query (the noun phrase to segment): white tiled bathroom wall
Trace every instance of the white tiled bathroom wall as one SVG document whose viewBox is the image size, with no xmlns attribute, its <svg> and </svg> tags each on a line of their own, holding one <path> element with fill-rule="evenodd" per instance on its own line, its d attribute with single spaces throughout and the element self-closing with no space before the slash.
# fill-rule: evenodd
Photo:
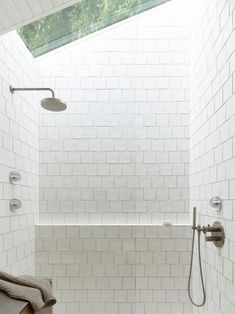
<svg viewBox="0 0 235 314">
<path fill-rule="evenodd" d="M 36 256 L 36 270 L 38 275 L 52 278 L 56 296 L 59 302 L 55 309 L 56 314 L 153 314 L 192 314 L 192 308 L 187 295 L 187 282 L 189 258 L 191 243 L 191 228 L 187 226 L 164 227 L 158 226 L 37 226 Z"/>
<path fill-rule="evenodd" d="M 16 274 L 26 273 L 34 273 L 35 263 L 35 228 L 36 218 L 39 208 L 39 168 L 38 164 L 39 160 L 38 135 L 39 135 L 38 120 L 38 100 L 33 94 L 19 94 L 11 95 L 9 88 L 10 85 L 17 86 L 30 86 L 38 84 L 38 74 L 37 67 L 32 57 L 16 33 L 13 32 L 0 37 L 0 269 Z M 15 169 L 21 173 L 22 178 L 21 182 L 14 186 L 9 183 L 9 172 Z M 21 200 L 23 205 L 19 211 L 15 212 L 10 211 L 9 206 L 9 201 L 13 198 L 17 198 Z"/>
<path fill-rule="evenodd" d="M 235 180 L 235 91 L 234 79 L 235 65 L 235 2 L 231 0 L 203 0 L 196 3 L 194 32 L 192 38 L 192 75 L 191 79 L 190 140 L 190 168 L 191 204 L 198 207 L 198 223 L 206 225 L 218 220 L 224 224 L 226 239 L 223 249 L 217 249 L 210 243 L 205 244 L 204 239 L 202 241 L 202 254 L 206 281 L 207 301 L 205 306 L 198 309 L 194 307 L 194 313 L 201 314 L 231 314 L 235 313 L 235 221 Z M 223 206 L 222 211 L 217 213 L 213 212 L 208 203 L 210 198 L 217 195 L 223 199 Z M 201 290 L 198 273 L 198 268 L 195 277 L 197 284 L 194 290 L 196 300 L 201 301 Z"/>
<path fill-rule="evenodd" d="M 188 128 L 190 59 L 189 54 L 190 18 L 185 8 L 187 1 L 179 1 L 147 12 L 87 38 L 39 59 L 41 74 L 44 78 L 44 85 L 55 87 L 57 95 L 68 102 L 68 110 L 63 114 L 57 115 L 42 113 L 40 125 L 40 222 L 56 224 L 76 223 L 83 224 L 142 224 L 161 223 L 164 218 L 175 223 L 187 223 L 189 211 L 189 183 L 188 170 L 189 148 L 189 132 Z"/>
</svg>

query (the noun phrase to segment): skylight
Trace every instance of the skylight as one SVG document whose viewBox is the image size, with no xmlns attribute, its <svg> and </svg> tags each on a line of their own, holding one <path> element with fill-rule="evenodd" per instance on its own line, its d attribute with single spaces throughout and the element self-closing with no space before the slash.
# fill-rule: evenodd
<svg viewBox="0 0 235 314">
<path fill-rule="evenodd" d="M 79 3 L 64 9 L 25 26 L 17 31 L 34 57 L 39 56 L 73 41 L 88 35 L 127 18 L 167 2 L 171 0 L 81 0 Z"/>
</svg>

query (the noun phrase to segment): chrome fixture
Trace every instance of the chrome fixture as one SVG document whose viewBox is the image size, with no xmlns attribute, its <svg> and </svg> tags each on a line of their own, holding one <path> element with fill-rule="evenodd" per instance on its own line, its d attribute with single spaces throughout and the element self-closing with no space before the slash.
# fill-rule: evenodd
<svg viewBox="0 0 235 314">
<path fill-rule="evenodd" d="M 10 183 L 14 184 L 15 183 L 19 182 L 21 180 L 21 176 L 19 172 L 15 171 L 11 171 L 13 172 L 10 172 L 9 179 Z"/>
<path fill-rule="evenodd" d="M 220 222 L 216 221 L 217 222 L 214 222 L 212 226 L 208 225 L 207 227 L 203 227 L 203 233 L 206 235 L 207 232 L 211 232 L 211 236 L 205 236 L 205 241 L 209 242 L 213 242 L 216 247 L 221 248 L 224 244 L 225 240 L 225 236 L 224 229 Z"/>
<path fill-rule="evenodd" d="M 41 100 L 41 106 L 45 109 L 51 111 L 58 112 L 66 110 L 67 106 L 64 102 L 57 98 L 55 98 L 55 94 L 53 90 L 50 88 L 15 88 L 11 86 L 10 85 L 10 90 L 12 94 L 17 91 L 50 91 L 52 95 L 52 97 L 45 98 Z"/>
<path fill-rule="evenodd" d="M 202 229 L 201 229 L 200 225 L 196 226 L 196 207 L 194 207 L 193 210 L 193 223 L 192 227 L 193 231 L 192 246 L 191 253 L 190 266 L 188 284 L 188 292 L 189 298 L 192 304 L 197 307 L 201 307 L 205 304 L 206 300 L 206 294 L 204 281 L 203 276 L 201 258 L 200 239 Z M 197 303 L 192 299 L 190 287 L 191 287 L 192 270 L 194 253 L 195 235 L 196 229 L 198 233 L 198 257 L 200 273 L 201 284 L 203 296 L 202 302 L 201 303 Z"/>
<path fill-rule="evenodd" d="M 206 295 L 202 269 L 201 256 L 200 239 L 201 233 L 204 233 L 206 242 L 213 242 L 216 247 L 221 248 L 224 244 L 225 240 L 225 236 L 224 229 L 220 222 L 214 222 L 212 226 L 208 225 L 206 226 L 199 226 L 201 225 L 196 226 L 196 207 L 194 207 L 193 210 L 193 223 L 192 227 L 193 231 L 192 246 L 191 255 L 190 266 L 188 284 L 188 292 L 189 298 L 193 305 L 198 306 L 196 307 L 201 307 L 205 304 L 206 300 Z M 195 235 L 196 230 L 198 234 L 198 255 L 199 263 L 200 275 L 203 297 L 202 302 L 198 304 L 193 301 L 191 294 L 190 288 L 191 284 L 192 270 L 194 251 Z M 208 237 L 207 233 L 211 233 L 210 237 L 209 235 Z"/>
<path fill-rule="evenodd" d="M 222 200 L 217 196 L 215 196 L 211 198 L 209 202 L 210 205 L 214 211 L 220 211 L 222 208 Z"/>
<path fill-rule="evenodd" d="M 20 200 L 18 199 L 11 199 L 9 205 L 11 210 L 13 210 L 13 211 L 18 209 L 22 207 L 22 204 Z"/>
</svg>

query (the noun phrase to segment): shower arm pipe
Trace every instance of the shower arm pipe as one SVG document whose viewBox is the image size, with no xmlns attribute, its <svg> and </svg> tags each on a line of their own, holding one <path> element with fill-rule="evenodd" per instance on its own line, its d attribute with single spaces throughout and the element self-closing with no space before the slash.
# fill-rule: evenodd
<svg viewBox="0 0 235 314">
<path fill-rule="evenodd" d="M 52 97 L 55 98 L 55 94 L 53 90 L 50 88 L 43 88 L 45 87 L 37 88 L 15 88 L 11 86 L 10 85 L 10 90 L 12 94 L 16 91 L 50 91 L 52 93 Z"/>
</svg>

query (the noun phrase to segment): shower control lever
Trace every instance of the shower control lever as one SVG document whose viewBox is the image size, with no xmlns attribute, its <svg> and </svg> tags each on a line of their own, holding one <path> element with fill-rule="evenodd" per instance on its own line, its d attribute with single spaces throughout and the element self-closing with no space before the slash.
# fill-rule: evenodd
<svg viewBox="0 0 235 314">
<path fill-rule="evenodd" d="M 203 233 L 207 234 L 205 233 L 209 232 L 220 232 L 221 231 L 221 227 L 216 227 L 208 225 L 206 228 L 204 225 L 202 229 Z"/>
<path fill-rule="evenodd" d="M 208 242 L 221 241 L 222 239 L 222 237 L 216 236 L 206 236 L 205 240 Z"/>
</svg>

